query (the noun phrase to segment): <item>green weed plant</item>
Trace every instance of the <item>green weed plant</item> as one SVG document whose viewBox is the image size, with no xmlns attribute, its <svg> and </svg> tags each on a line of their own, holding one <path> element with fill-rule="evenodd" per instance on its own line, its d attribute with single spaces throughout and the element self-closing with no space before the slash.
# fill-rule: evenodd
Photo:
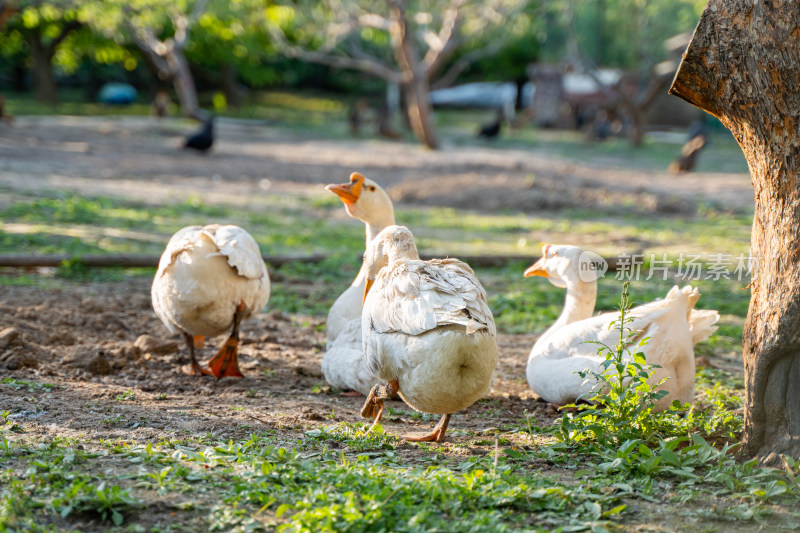
<svg viewBox="0 0 800 533">
<path fill-rule="evenodd" d="M 602 371 L 587 370 L 579 372 L 580 376 L 594 381 L 595 385 L 585 399 L 589 404 L 571 404 L 565 407 L 576 411 L 567 411 L 560 420 L 560 439 L 564 442 L 577 442 L 590 439 L 603 446 L 616 446 L 631 439 L 647 440 L 665 423 L 665 417 L 654 411 L 657 402 L 667 395 L 667 391 L 660 389 L 666 378 L 652 385 L 649 381 L 659 366 L 647 363 L 642 351 L 649 339 L 628 327 L 634 319 L 630 314 L 629 287 L 627 281 L 623 286 L 619 307 L 619 317 L 608 326 L 619 331 L 618 343 L 612 347 L 600 341 L 587 341 L 598 345 L 598 355 L 604 357 Z M 682 408 L 679 402 L 675 402 L 670 410 Z"/>
</svg>

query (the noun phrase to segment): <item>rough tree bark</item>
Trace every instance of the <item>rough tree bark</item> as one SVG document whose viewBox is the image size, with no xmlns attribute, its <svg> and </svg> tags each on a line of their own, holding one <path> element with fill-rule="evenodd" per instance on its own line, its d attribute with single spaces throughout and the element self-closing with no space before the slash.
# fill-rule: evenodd
<svg viewBox="0 0 800 533">
<path fill-rule="evenodd" d="M 705 9 L 670 90 L 674 94 L 717 117 L 735 136 L 747 159 L 755 192 L 755 214 L 752 232 L 751 253 L 758 261 L 753 277 L 751 301 L 743 335 L 743 351 L 746 381 L 745 425 L 743 439 L 743 454 L 760 457 L 763 464 L 780 464 L 780 454 L 800 457 L 800 131 L 800 45 L 800 3 L 787 0 L 711 0 Z"/>
</svg>

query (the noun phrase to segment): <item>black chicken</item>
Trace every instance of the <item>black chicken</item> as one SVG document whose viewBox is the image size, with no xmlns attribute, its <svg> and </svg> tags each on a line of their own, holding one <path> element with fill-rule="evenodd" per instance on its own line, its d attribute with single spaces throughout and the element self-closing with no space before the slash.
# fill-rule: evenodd
<svg viewBox="0 0 800 533">
<path fill-rule="evenodd" d="M 492 123 L 482 126 L 479 130 L 477 136 L 479 137 L 483 137 L 487 139 L 494 139 L 500 134 L 502 126 L 503 118 L 504 118 L 502 113 L 498 113 L 497 117 Z"/>
<path fill-rule="evenodd" d="M 213 123 L 214 117 L 210 116 L 205 122 L 202 128 L 197 132 L 187 137 L 185 141 L 184 148 L 191 148 L 204 153 L 212 147 L 214 140 L 214 132 Z"/>
</svg>

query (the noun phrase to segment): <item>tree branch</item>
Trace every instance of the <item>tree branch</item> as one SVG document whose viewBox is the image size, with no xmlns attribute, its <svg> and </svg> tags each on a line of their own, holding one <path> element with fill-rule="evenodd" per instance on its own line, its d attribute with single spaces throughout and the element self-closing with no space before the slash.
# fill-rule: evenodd
<svg viewBox="0 0 800 533">
<path fill-rule="evenodd" d="M 51 41 L 49 45 L 49 49 L 54 51 L 64 40 L 70 33 L 78 29 L 83 25 L 80 21 L 76 20 L 71 20 L 62 27 L 60 33 Z"/>
<path fill-rule="evenodd" d="M 442 64 L 448 59 L 457 48 L 454 44 L 454 38 L 460 19 L 460 11 L 466 0 L 451 0 L 450 4 L 444 11 L 442 17 L 442 25 L 438 33 L 431 36 L 434 38 L 427 40 L 429 49 L 423 59 L 429 77 L 441 68 Z"/>
<path fill-rule="evenodd" d="M 191 14 L 187 16 L 182 13 L 172 19 L 175 30 L 173 39 L 175 48 L 182 50 L 189 38 L 189 28 L 205 11 L 208 4 L 208 0 L 198 0 L 195 4 Z"/>
<path fill-rule="evenodd" d="M 148 57 L 159 73 L 159 77 L 166 78 L 170 78 L 175 74 L 171 72 L 169 64 L 165 57 L 167 50 L 167 45 L 157 39 L 150 28 L 136 28 L 127 18 L 124 24 L 131 35 L 135 45 Z"/>
<path fill-rule="evenodd" d="M 344 68 L 362 71 L 382 78 L 394 83 L 402 83 L 404 79 L 403 75 L 372 58 L 364 53 L 364 57 L 356 58 L 334 54 L 328 51 L 310 50 L 291 44 L 281 29 L 271 25 L 270 33 L 278 46 L 287 56 L 337 68 Z"/>
<path fill-rule="evenodd" d="M 435 89 L 447 87 L 453 83 L 459 74 L 473 63 L 479 60 L 497 53 L 502 47 L 504 43 L 497 41 L 490 43 L 484 47 L 475 49 L 461 56 L 436 82 L 431 84 L 431 88 Z M 429 80 L 435 73 L 435 71 L 429 71 Z"/>
<path fill-rule="evenodd" d="M 358 16 L 358 24 L 362 27 L 368 27 L 387 31 L 391 31 L 393 22 L 375 13 L 366 13 Z"/>
</svg>

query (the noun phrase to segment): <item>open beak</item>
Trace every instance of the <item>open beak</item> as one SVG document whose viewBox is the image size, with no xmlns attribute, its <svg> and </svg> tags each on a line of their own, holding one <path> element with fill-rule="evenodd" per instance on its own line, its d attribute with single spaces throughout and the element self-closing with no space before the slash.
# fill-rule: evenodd
<svg viewBox="0 0 800 533">
<path fill-rule="evenodd" d="M 362 305 L 364 304 L 363 303 L 366 299 L 368 293 L 374 282 L 375 281 L 368 278 L 365 281 L 365 285 L 364 296 L 362 301 Z"/>
<path fill-rule="evenodd" d="M 350 177 L 350 182 L 346 184 L 330 184 L 326 186 L 326 189 L 337 195 L 347 205 L 355 204 L 359 199 L 364 182 L 364 176 L 359 173 L 353 172 Z"/>
</svg>

